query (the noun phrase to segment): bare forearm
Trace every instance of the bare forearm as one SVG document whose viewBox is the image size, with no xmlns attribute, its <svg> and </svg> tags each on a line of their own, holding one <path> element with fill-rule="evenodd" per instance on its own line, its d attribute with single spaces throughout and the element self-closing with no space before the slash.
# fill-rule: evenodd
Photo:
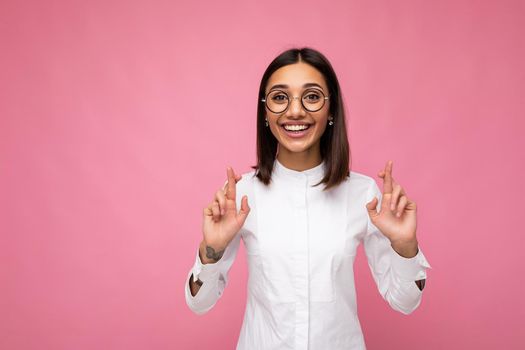
<svg viewBox="0 0 525 350">
<path fill-rule="evenodd" d="M 192 296 L 195 296 L 198 292 L 202 284 L 202 282 L 198 281 L 198 279 L 196 283 L 193 279 L 194 279 L 193 274 L 190 277 L 189 281 L 189 285 L 190 291 Z"/>
<path fill-rule="evenodd" d="M 421 291 L 422 291 L 425 285 L 425 283 L 426 279 L 423 279 L 415 281 L 416 284 Z"/>
</svg>

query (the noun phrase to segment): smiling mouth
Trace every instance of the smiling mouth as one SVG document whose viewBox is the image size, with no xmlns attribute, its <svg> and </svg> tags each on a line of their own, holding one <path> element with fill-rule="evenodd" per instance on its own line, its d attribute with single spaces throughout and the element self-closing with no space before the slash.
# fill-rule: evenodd
<svg viewBox="0 0 525 350">
<path fill-rule="evenodd" d="M 299 133 L 304 131 L 310 128 L 310 124 L 295 124 L 297 125 L 291 124 L 284 124 L 286 125 L 282 125 L 283 129 L 288 132 Z"/>
</svg>

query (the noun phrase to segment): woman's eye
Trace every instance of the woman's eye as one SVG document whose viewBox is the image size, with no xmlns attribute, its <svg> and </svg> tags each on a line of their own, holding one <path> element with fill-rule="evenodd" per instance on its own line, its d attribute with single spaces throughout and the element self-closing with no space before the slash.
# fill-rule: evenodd
<svg viewBox="0 0 525 350">
<path fill-rule="evenodd" d="M 275 96 L 271 98 L 274 100 L 277 101 L 280 101 L 278 102 L 286 100 L 286 96 L 282 94 L 278 95 Z"/>
<path fill-rule="evenodd" d="M 320 98 L 320 96 L 314 93 L 315 94 L 309 94 L 305 96 L 305 99 L 310 102 L 318 101 Z"/>
</svg>

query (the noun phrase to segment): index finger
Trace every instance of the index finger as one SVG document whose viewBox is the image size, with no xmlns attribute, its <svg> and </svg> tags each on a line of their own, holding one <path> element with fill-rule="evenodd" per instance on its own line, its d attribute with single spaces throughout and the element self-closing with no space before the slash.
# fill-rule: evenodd
<svg viewBox="0 0 525 350">
<path fill-rule="evenodd" d="M 236 196 L 236 180 L 234 172 L 232 168 L 228 166 L 227 171 L 228 182 L 227 185 L 226 198 L 235 200 Z"/>
<path fill-rule="evenodd" d="M 393 192 L 392 173 L 393 161 L 389 160 L 386 165 L 385 170 L 385 175 L 383 179 L 384 180 L 383 187 L 383 193 L 391 193 Z"/>
</svg>

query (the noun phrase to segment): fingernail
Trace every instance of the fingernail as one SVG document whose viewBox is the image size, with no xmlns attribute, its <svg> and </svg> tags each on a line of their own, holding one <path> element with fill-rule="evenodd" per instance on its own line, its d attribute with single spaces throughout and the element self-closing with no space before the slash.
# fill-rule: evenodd
<svg viewBox="0 0 525 350">
<path fill-rule="evenodd" d="M 397 214 L 397 217 L 400 217 L 401 215 L 401 213 L 399 211 Z"/>
</svg>

